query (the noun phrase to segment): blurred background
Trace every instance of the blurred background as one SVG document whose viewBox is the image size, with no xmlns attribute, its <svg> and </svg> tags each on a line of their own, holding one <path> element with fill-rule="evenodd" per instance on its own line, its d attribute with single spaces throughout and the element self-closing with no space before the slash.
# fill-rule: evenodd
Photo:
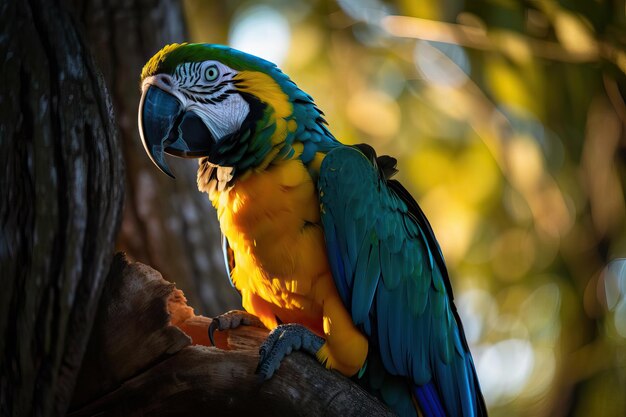
<svg viewBox="0 0 626 417">
<path fill-rule="evenodd" d="M 401 181 L 415 196 L 429 218 L 442 247 L 487 404 L 493 416 L 626 416 L 626 260 L 626 211 L 624 189 L 626 153 L 626 6 L 623 0 L 466 1 L 458 0 L 321 0 L 219 1 L 186 0 L 174 18 L 184 28 L 170 40 L 227 44 L 275 62 L 322 108 L 335 136 L 347 144 L 367 142 L 383 153 L 398 157 Z M 164 193 L 151 175 L 159 175 L 149 163 L 141 151 L 127 160 L 129 183 L 124 220 L 118 246 L 154 266 L 182 288 L 199 313 L 214 314 L 237 306 L 238 299 L 223 273 L 217 225 L 207 199 L 193 189 L 195 166 L 180 160 L 174 168 L 192 186 Z M 137 129 L 134 120 L 121 119 L 121 129 Z M 170 210 L 178 216 L 159 216 L 158 210 Z M 181 228 L 183 236 L 163 239 Z"/>
</svg>

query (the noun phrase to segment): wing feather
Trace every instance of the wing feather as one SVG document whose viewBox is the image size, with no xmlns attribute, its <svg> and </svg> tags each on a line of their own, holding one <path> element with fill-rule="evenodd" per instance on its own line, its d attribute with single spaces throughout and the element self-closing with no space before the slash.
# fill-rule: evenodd
<svg viewBox="0 0 626 417">
<path fill-rule="evenodd" d="M 442 254 L 428 221 L 415 201 L 398 181 L 388 179 L 395 172 L 394 159 L 387 157 L 377 158 L 371 148 L 361 145 L 359 149 L 345 146 L 335 148 L 327 154 L 321 166 L 318 184 L 322 213 L 322 220 L 333 277 L 346 308 L 351 312 L 354 323 L 362 329 L 370 339 L 371 353 L 378 355 L 388 374 L 402 376 L 413 382 L 416 397 L 424 399 L 434 415 L 440 415 L 444 407 L 448 415 L 469 416 L 486 415 L 486 411 L 461 323 L 453 303 L 452 291 Z"/>
</svg>

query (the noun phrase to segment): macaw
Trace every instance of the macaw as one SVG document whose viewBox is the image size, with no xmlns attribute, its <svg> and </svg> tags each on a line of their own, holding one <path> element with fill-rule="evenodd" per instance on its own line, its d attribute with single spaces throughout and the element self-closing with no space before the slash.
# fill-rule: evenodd
<svg viewBox="0 0 626 417">
<path fill-rule="evenodd" d="M 271 377 L 287 354 L 298 349 L 312 354 L 324 365 L 360 382 L 401 416 L 455 416 L 486 416 L 486 409 L 470 352 L 456 308 L 444 258 L 429 222 L 417 203 L 393 176 L 396 172 L 396 159 L 377 155 L 369 145 L 346 146 L 334 138 L 312 97 L 298 88 L 276 65 L 260 58 L 225 46 L 209 44 L 170 44 L 153 56 L 142 70 L 138 123 L 145 151 L 160 170 L 173 177 L 164 154 L 199 159 L 198 188 L 207 193 L 217 212 L 223 236 L 224 257 L 231 282 L 241 294 L 244 311 L 231 311 L 215 318 L 208 332 L 212 340 L 213 332 L 242 325 L 263 325 L 272 331 L 261 347 L 257 371 L 263 380 Z"/>
</svg>

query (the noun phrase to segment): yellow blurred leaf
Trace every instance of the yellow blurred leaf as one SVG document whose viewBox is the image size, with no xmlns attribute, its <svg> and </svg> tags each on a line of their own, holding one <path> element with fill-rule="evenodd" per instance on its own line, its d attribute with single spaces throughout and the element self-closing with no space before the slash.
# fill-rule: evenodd
<svg viewBox="0 0 626 417">
<path fill-rule="evenodd" d="M 505 281 L 516 281 L 524 277 L 530 270 L 535 259 L 535 245 L 532 236 L 525 230 L 512 228 L 499 236 L 494 242 L 492 248 L 492 266 L 494 271 L 498 277 Z"/>
<path fill-rule="evenodd" d="M 460 156 L 454 165 L 455 173 L 452 178 L 454 190 L 465 201 L 471 204 L 477 205 L 483 202 L 492 196 L 500 183 L 501 173 L 491 154 L 481 141 L 475 140 L 473 144 Z"/>
<path fill-rule="evenodd" d="M 509 178 L 516 187 L 523 190 L 528 190 L 537 186 L 544 173 L 544 164 L 541 152 L 536 142 L 532 137 L 524 136 L 519 136 L 509 141 Z"/>
<path fill-rule="evenodd" d="M 508 63 L 503 56 L 492 56 L 487 60 L 485 68 L 486 79 L 496 100 L 501 103 L 521 107 L 536 113 L 536 102 L 533 96 L 533 91 L 519 69 L 514 68 L 512 64 Z"/>
<path fill-rule="evenodd" d="M 559 9 L 554 16 L 554 24 L 556 35 L 563 47 L 571 52 L 581 54 L 592 54 L 596 52 L 598 48 L 597 44 L 593 36 L 590 26 L 584 22 L 582 17 L 561 9 Z"/>
<path fill-rule="evenodd" d="M 420 194 L 425 193 L 436 186 L 446 182 L 448 177 L 453 169 L 452 162 L 450 158 L 446 155 L 442 149 L 432 147 L 428 148 L 423 148 L 414 153 L 409 160 L 408 169 L 412 182 Z"/>
<path fill-rule="evenodd" d="M 497 43 L 499 50 L 517 63 L 518 65 L 527 64 L 531 62 L 533 56 L 531 48 L 527 41 L 527 38 L 513 31 L 507 30 L 491 30 L 489 36 Z"/>
<path fill-rule="evenodd" d="M 453 265 L 462 260 L 468 249 L 472 241 L 479 219 L 479 213 L 464 203 L 454 195 L 448 192 L 445 187 L 437 187 L 426 194 L 420 203 L 429 219 L 441 246 L 448 264 Z"/>
<path fill-rule="evenodd" d="M 292 34 L 289 53 L 285 63 L 286 72 L 289 73 L 291 69 L 296 70 L 300 70 L 314 59 L 318 54 L 322 45 L 322 34 L 318 27 L 308 24 L 300 24 L 292 27 Z"/>
<path fill-rule="evenodd" d="M 350 121 L 359 129 L 380 143 L 392 139 L 398 132 L 400 125 L 400 110 L 397 102 L 384 92 L 377 90 L 362 90 L 353 95 L 348 101 L 347 108 L 347 115 Z"/>
</svg>

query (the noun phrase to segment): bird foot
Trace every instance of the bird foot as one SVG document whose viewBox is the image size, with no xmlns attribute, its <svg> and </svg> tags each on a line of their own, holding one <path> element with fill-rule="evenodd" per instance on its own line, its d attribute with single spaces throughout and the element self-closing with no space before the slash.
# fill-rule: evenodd
<svg viewBox="0 0 626 417">
<path fill-rule="evenodd" d="M 208 329 L 208 336 L 213 346 L 215 346 L 214 335 L 215 330 L 223 330 L 234 329 L 242 325 L 264 328 L 265 327 L 258 317 L 244 311 L 238 310 L 231 310 L 212 319 L 212 321 Z"/>
<path fill-rule="evenodd" d="M 261 381 L 268 380 L 279 367 L 282 360 L 294 350 L 303 350 L 314 356 L 326 341 L 322 338 L 303 326 L 298 324 L 282 324 L 273 329 L 261 346 L 259 352 L 260 357 L 256 371 Z"/>
</svg>

